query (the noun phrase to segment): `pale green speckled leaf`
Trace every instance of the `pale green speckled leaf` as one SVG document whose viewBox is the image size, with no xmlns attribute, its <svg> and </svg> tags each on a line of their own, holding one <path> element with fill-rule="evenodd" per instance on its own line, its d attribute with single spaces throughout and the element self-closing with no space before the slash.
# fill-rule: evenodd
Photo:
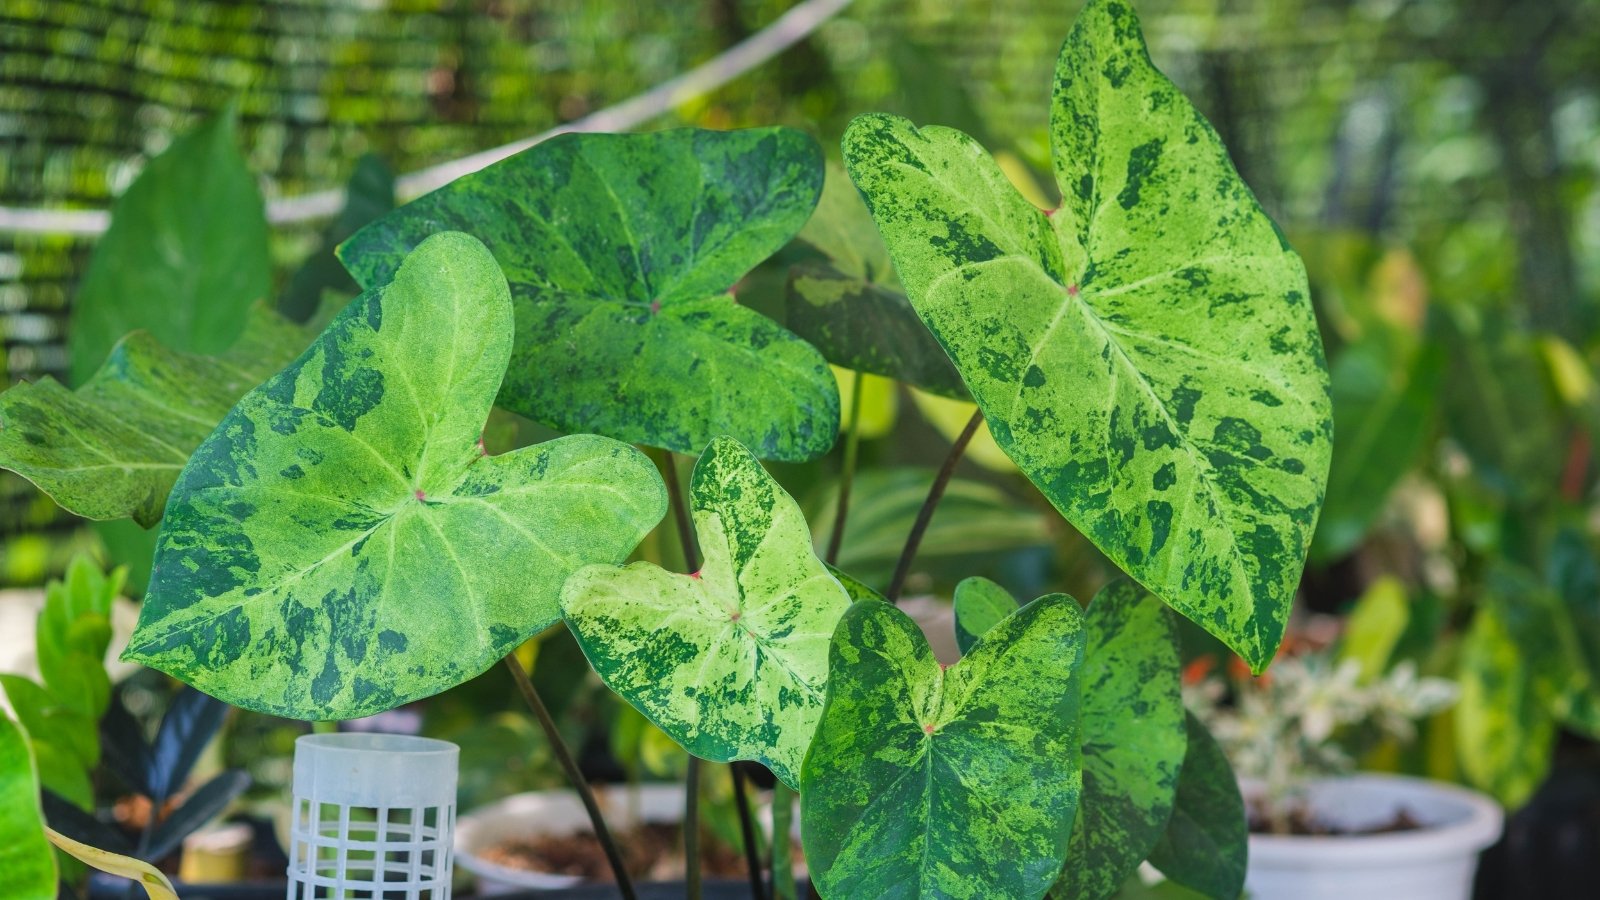
<svg viewBox="0 0 1600 900">
<path fill-rule="evenodd" d="M 712 761 L 755 760 L 763 763 L 790 786 L 798 786 L 800 764 L 823 707 L 829 639 L 852 598 L 811 550 L 808 528 L 799 508 L 747 449 L 731 438 L 713 439 L 696 466 L 690 490 L 691 507 L 704 563 L 696 575 L 673 574 L 645 561 L 624 567 L 592 566 L 574 573 L 561 595 L 568 624 L 595 670 L 609 686 L 691 753 Z"/>
<path fill-rule="evenodd" d="M 321 720 L 363 716 L 447 689 L 471 677 L 559 618 L 558 591 L 569 574 L 587 564 L 622 561 L 665 512 L 665 491 L 652 464 L 634 448 L 594 435 L 575 436 L 487 457 L 478 442 L 512 347 L 512 310 L 506 283 L 493 258 L 476 239 L 453 232 L 432 237 L 415 250 L 387 287 L 370 290 L 348 306 L 297 361 L 243 398 L 193 455 L 172 493 L 140 622 L 125 656 L 168 672 L 229 703 L 276 715 Z"/>
<path fill-rule="evenodd" d="M 131 518 L 149 528 L 161 518 L 169 490 L 193 451 L 246 391 L 256 386 L 294 359 L 315 336 L 260 303 L 251 308 L 241 337 L 221 355 L 207 356 L 168 349 L 147 331 L 128 334 L 112 350 L 102 367 L 74 391 L 47 376 L 34 383 L 20 383 L 0 394 L 0 467 L 18 472 L 70 512 L 89 519 Z"/>
<path fill-rule="evenodd" d="M 44 821 L 39 799 L 40 786 L 27 736 L 16 722 L 0 712 L 0 885 L 4 886 L 5 896 L 14 900 L 54 900 L 57 894 L 57 876 L 54 856 L 44 832 Z"/>
<path fill-rule="evenodd" d="M 1134 14 L 1122 0 L 1090 0 L 1062 50 L 1051 118 L 1056 177 L 1066 201 L 1049 213 L 1026 202 L 984 150 L 963 133 L 883 115 L 858 117 L 842 140 L 847 167 L 868 202 L 913 305 L 954 361 L 985 415 L 996 441 L 1063 514 L 1119 566 L 1262 669 L 1278 646 L 1326 486 L 1332 429 L 1327 374 L 1302 265 L 1238 177 L 1213 129 L 1149 60 Z"/>
<path fill-rule="evenodd" d="M 1073 598 L 1057 594 L 1040 598 L 998 624 L 955 666 L 942 670 L 917 625 L 892 605 L 875 601 L 858 602 L 841 618 L 830 652 L 828 702 L 802 771 L 803 834 L 806 856 L 821 896 L 831 898 L 1039 898 L 1060 872 L 1081 790 L 1078 673 L 1084 650 L 1083 616 Z"/>
<path fill-rule="evenodd" d="M 1002 587 L 989 579 L 973 576 L 958 582 L 953 595 L 953 613 L 956 641 L 961 653 L 966 654 L 990 628 L 1015 612 L 1018 606 L 1014 597 Z"/>
<path fill-rule="evenodd" d="M 1235 775 L 1221 749 L 1204 725 L 1190 713 L 1185 719 L 1188 738 L 1174 808 L 1165 832 L 1150 854 L 1150 862 L 1170 880 L 1214 900 L 1238 900 L 1243 892 L 1248 852 L 1248 828 L 1244 804 Z"/>
<path fill-rule="evenodd" d="M 833 446 L 840 421 L 837 385 L 820 353 L 772 320 L 739 304 L 731 292 L 738 280 L 795 236 L 816 203 L 823 175 L 819 149 L 806 134 L 786 127 L 724 132 L 688 129 L 633 135 L 567 134 L 550 140 L 420 198 L 361 230 L 338 250 L 356 280 L 368 286 L 386 281 L 409 249 L 432 232 L 451 228 L 475 234 L 489 246 L 511 282 L 516 312 L 516 346 L 500 397 L 501 406 L 565 432 L 589 432 L 686 453 L 699 453 L 715 436 L 732 435 L 762 457 L 796 462 L 818 457 Z"/>
<path fill-rule="evenodd" d="M 1083 668 L 1083 793 L 1066 866 L 1051 896 L 1065 900 L 1102 900 L 1113 896 L 1159 841 L 1169 821 L 1187 744 L 1180 672 L 1181 660 L 1176 618 L 1158 599 L 1127 579 L 1117 579 L 1099 592 L 1086 612 L 1087 643 Z"/>
</svg>

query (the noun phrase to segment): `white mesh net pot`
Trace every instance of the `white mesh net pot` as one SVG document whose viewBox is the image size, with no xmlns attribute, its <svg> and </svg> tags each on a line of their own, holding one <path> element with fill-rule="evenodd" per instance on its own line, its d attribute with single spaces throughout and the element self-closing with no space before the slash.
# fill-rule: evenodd
<svg viewBox="0 0 1600 900">
<path fill-rule="evenodd" d="M 448 900 L 451 896 L 452 854 L 459 748 L 450 742 L 398 735 L 349 733 L 308 735 L 296 739 L 287 899 L 340 898 L 344 900 Z"/>
</svg>

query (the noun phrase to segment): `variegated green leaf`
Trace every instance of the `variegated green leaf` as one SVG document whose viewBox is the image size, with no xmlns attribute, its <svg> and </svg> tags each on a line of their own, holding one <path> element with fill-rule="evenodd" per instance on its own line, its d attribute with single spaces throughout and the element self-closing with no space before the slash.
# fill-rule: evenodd
<svg viewBox="0 0 1600 900">
<path fill-rule="evenodd" d="M 454 228 L 477 235 L 490 247 L 510 280 L 516 307 L 516 345 L 499 401 L 504 407 L 565 432 L 591 431 L 630 442 L 696 454 L 718 435 L 731 435 L 765 458 L 797 461 L 815 458 L 832 447 L 838 430 L 838 387 L 818 351 L 765 316 L 741 306 L 731 292 L 737 280 L 795 236 L 816 203 L 823 176 L 819 150 L 807 135 L 785 127 L 723 132 L 688 129 L 636 135 L 570 134 L 556 137 L 408 204 L 358 232 L 338 250 L 348 269 L 366 286 L 385 283 L 408 250 L 434 231 Z"/>
<path fill-rule="evenodd" d="M 1238 900 L 1243 892 L 1248 850 L 1248 828 L 1243 800 L 1234 774 L 1221 749 L 1204 725 L 1192 715 L 1186 717 L 1187 747 L 1177 785 L 1175 806 L 1165 832 L 1150 855 L 1150 862 L 1170 880 L 1215 900 Z"/>
<path fill-rule="evenodd" d="M 664 490 L 653 466 L 634 448 L 598 436 L 574 436 L 490 457 L 477 443 L 511 352 L 513 311 L 505 280 L 487 249 L 468 236 L 452 232 L 426 240 L 407 259 L 388 286 L 370 290 L 348 306 L 294 364 L 245 396 L 194 454 L 174 488 L 160 537 L 154 578 L 126 657 L 162 669 L 221 699 L 246 708 L 303 719 L 351 718 L 380 711 L 461 683 L 559 618 L 558 593 L 568 574 L 589 563 L 621 561 L 665 512 Z"/>
<path fill-rule="evenodd" d="M 1328 380 L 1302 265 L 1239 178 L 1211 127 L 1149 60 L 1134 14 L 1123 0 L 1090 0 L 1066 42 L 1058 64 L 1051 125 L 1056 175 L 1065 203 L 1046 213 L 1024 200 L 985 151 L 962 133 L 882 115 L 860 116 L 843 137 L 846 165 L 874 215 L 915 309 L 952 357 L 1002 448 L 1065 516 L 1117 564 L 1262 669 L 1278 646 L 1324 493 L 1331 439 Z"/>
<path fill-rule="evenodd" d="M 1550 755 L 1555 748 L 1555 718 L 1551 708 L 1558 699 L 1555 687 L 1541 670 L 1541 656 L 1551 653 L 1549 638 L 1534 645 L 1521 644 L 1507 618 L 1507 602 L 1490 602 L 1477 610 L 1461 644 L 1460 696 L 1452 717 L 1456 728 L 1456 750 L 1467 779 L 1509 807 L 1522 806 L 1550 771 Z"/>
<path fill-rule="evenodd" d="M 40 802 L 40 786 L 28 737 L 18 724 L 0 712 L 0 881 L 7 897 L 16 900 L 53 900 L 57 895 L 57 874 L 54 856 L 46 837 Z"/>
<path fill-rule="evenodd" d="M 216 357 L 171 350 L 146 331 L 134 331 L 117 344 L 99 370 L 75 391 L 47 376 L 35 383 L 19 383 L 0 395 L 0 466 L 26 477 L 66 510 L 92 520 L 131 517 L 147 528 L 160 520 L 169 491 L 188 458 L 240 397 L 295 358 L 314 336 L 259 303 L 250 309 L 243 333 L 229 349 Z"/>
<path fill-rule="evenodd" d="M 217 354 L 235 342 L 251 304 L 267 299 L 272 284 L 268 226 L 259 189 L 237 146 L 234 110 L 230 108 L 176 139 L 164 152 L 150 161 L 113 207 L 110 228 L 99 240 L 73 300 L 69 337 L 72 385 L 83 385 L 118 341 L 135 329 L 146 330 L 165 346 L 185 352 Z"/>
<path fill-rule="evenodd" d="M 816 347 L 830 362 L 850 369 L 890 377 L 942 395 L 967 398 L 966 388 L 946 353 L 914 312 L 894 271 L 888 253 L 858 193 L 842 170 L 830 163 L 818 207 L 798 237 L 825 255 L 828 262 L 804 262 L 792 268 L 786 292 L 785 324 Z"/>
<path fill-rule="evenodd" d="M 1017 611 L 1017 602 L 1007 590 L 989 579 L 974 576 L 957 583 L 953 597 L 953 608 L 956 642 L 964 655 L 996 624 Z"/>
<path fill-rule="evenodd" d="M 1170 818 L 1187 742 L 1180 685 L 1180 652 L 1175 617 L 1159 600 L 1129 580 L 1119 578 L 1098 593 L 1086 612 L 1087 643 L 1083 668 L 1083 794 L 1064 872 L 1050 895 L 1067 900 L 1111 898 L 1160 840 Z"/>
<path fill-rule="evenodd" d="M 827 674 L 827 648 L 836 622 L 852 600 L 811 549 L 808 528 L 799 508 L 747 449 L 731 438 L 713 439 L 695 468 L 689 497 L 704 564 L 698 573 L 680 576 L 643 561 L 625 567 L 593 566 L 575 572 L 561 594 L 568 624 L 595 670 L 608 685 L 692 754 L 714 761 L 759 760 L 789 785 L 798 786 L 801 760 L 820 716 Z"/>
<path fill-rule="evenodd" d="M 802 822 L 806 856 L 821 897 L 1041 898 L 1061 869 L 1081 787 L 1078 672 L 1084 649 L 1082 615 L 1074 599 L 1058 594 L 1040 598 L 998 624 L 957 664 L 942 670 L 916 623 L 891 605 L 870 600 L 854 604 L 840 621 L 830 651 L 828 701 L 802 771 Z"/>
</svg>

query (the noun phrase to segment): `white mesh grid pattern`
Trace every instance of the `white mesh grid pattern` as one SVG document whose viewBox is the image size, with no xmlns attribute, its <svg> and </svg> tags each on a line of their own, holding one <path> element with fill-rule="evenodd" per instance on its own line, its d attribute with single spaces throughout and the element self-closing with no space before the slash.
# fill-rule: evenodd
<svg viewBox="0 0 1600 900">
<path fill-rule="evenodd" d="M 287 900 L 451 900 L 457 748 L 447 742 L 387 735 L 330 734 L 305 736 L 297 740 L 290 835 Z"/>
<path fill-rule="evenodd" d="M 353 807 L 313 801 L 298 795 L 294 797 L 287 900 L 320 900 L 327 897 L 343 900 L 451 900 L 452 840 L 455 811 L 453 804 L 442 807 Z"/>
</svg>

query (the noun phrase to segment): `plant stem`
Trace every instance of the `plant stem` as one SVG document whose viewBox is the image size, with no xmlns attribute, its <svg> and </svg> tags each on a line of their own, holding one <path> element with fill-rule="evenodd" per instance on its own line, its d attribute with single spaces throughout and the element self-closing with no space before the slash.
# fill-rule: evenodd
<svg viewBox="0 0 1600 900">
<path fill-rule="evenodd" d="M 915 520 L 901 555 L 886 595 L 889 601 L 897 603 L 918 548 L 935 510 L 965 450 L 983 418 L 981 409 L 975 411 L 953 444 L 931 487 L 928 495 Z"/>
<path fill-rule="evenodd" d="M 732 762 L 729 767 L 734 793 L 735 804 L 737 808 L 753 900 L 765 900 L 765 895 L 760 857 L 756 834 L 747 798 L 745 779 L 737 762 Z"/>
<path fill-rule="evenodd" d="M 701 760 L 690 752 L 686 777 L 686 794 L 683 833 L 686 869 L 685 874 L 687 900 L 702 900 L 701 870 L 699 851 L 699 794 L 701 778 Z"/>
<path fill-rule="evenodd" d="M 702 894 L 701 862 L 699 848 L 699 816 L 701 772 L 701 760 L 690 752 L 686 778 L 686 793 L 683 829 L 684 835 L 686 893 L 688 900 L 701 900 Z M 675 456 L 670 452 L 662 452 L 659 460 L 673 509 L 685 566 L 691 572 L 699 571 L 700 563 L 696 537 L 681 481 L 678 476 Z"/>
<path fill-rule="evenodd" d="M 558 762 L 582 801 L 614 875 L 620 893 L 624 900 L 636 900 L 636 894 L 622 857 L 605 822 L 591 789 L 562 737 L 556 724 L 528 675 L 513 652 L 502 659 L 545 733 Z"/>
<path fill-rule="evenodd" d="M 851 409 L 834 520 L 832 530 L 824 559 L 830 565 L 835 565 L 841 548 L 848 511 L 854 472 L 856 467 L 859 441 L 859 424 L 865 372 L 855 371 L 851 394 Z"/>
<path fill-rule="evenodd" d="M 796 900 L 796 882 L 793 871 L 791 838 L 794 792 L 779 779 L 774 787 L 773 800 L 772 877 L 772 896 L 777 900 Z"/>
</svg>

